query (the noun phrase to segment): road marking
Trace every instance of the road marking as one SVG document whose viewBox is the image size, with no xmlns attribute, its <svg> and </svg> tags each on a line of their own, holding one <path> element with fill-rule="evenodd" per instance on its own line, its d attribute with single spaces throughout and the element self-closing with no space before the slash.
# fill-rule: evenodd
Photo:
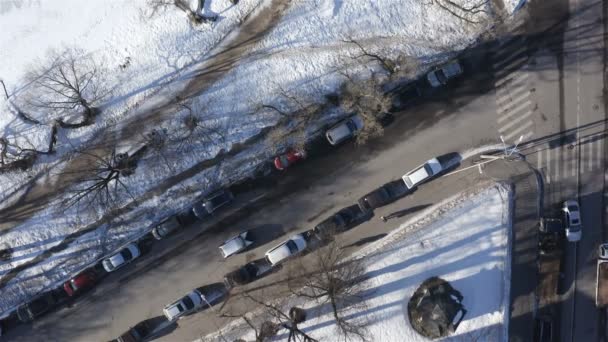
<svg viewBox="0 0 608 342">
<path fill-rule="evenodd" d="M 572 170 L 571 175 L 572 177 L 576 177 L 578 172 L 579 166 L 578 161 L 579 155 L 575 152 L 573 154 L 572 152 L 572 157 L 570 160 L 570 164 L 572 165 L 571 172 Z M 574 152 L 577 149 L 573 149 Z"/>
<path fill-rule="evenodd" d="M 502 105 L 506 105 L 510 103 L 516 103 L 523 100 L 527 97 L 529 97 L 529 90 L 525 87 L 518 87 L 520 88 L 511 89 L 507 91 L 499 93 L 505 93 L 497 99 L 497 104 Z"/>
<path fill-rule="evenodd" d="M 495 82 L 495 87 L 498 89 L 502 87 L 505 83 L 509 82 L 509 84 L 517 84 L 520 80 L 528 77 L 528 72 L 517 71 L 512 73 L 507 76 L 500 78 Z"/>
<path fill-rule="evenodd" d="M 604 149 L 604 142 L 605 136 L 601 136 L 601 139 L 598 139 L 598 144 L 596 160 L 598 161 L 598 166 L 602 167 L 601 166 L 602 157 Z"/>
<path fill-rule="evenodd" d="M 512 120 L 507 123 L 501 127 L 498 128 L 499 132 L 504 133 L 512 127 L 517 124 L 528 118 L 532 113 L 531 111 L 528 111 Z"/>
<path fill-rule="evenodd" d="M 556 165 L 555 170 L 555 180 L 559 180 L 560 174 L 560 168 L 561 166 L 559 162 L 560 149 L 561 148 L 557 147 L 555 149 L 555 159 L 553 160 L 555 165 Z"/>
<path fill-rule="evenodd" d="M 530 113 L 531 102 L 528 98 L 528 100 L 521 102 L 515 106 L 511 108 L 507 108 L 502 110 L 503 113 L 497 120 L 498 123 L 501 124 L 515 115 L 521 112 L 521 110 L 526 109 L 528 113 L 529 111 Z"/>
<path fill-rule="evenodd" d="M 543 150 L 538 150 L 537 157 L 537 168 L 539 171 L 542 167 L 542 156 L 544 152 Z"/>
<path fill-rule="evenodd" d="M 499 53 L 492 57 L 496 61 L 493 65 L 495 71 L 498 71 L 500 69 L 506 69 L 501 67 L 511 62 L 519 56 L 522 52 L 526 52 L 527 48 L 523 43 L 518 49 L 514 51 L 510 49 L 504 49 Z"/>
<path fill-rule="evenodd" d="M 588 143 L 588 151 L 585 156 L 586 159 L 587 157 L 588 163 L 587 162 L 588 167 L 588 171 L 592 171 L 594 167 L 594 148 L 596 141 L 593 141 Z"/>
<path fill-rule="evenodd" d="M 515 137 L 522 132 L 527 129 L 534 125 L 534 122 L 532 121 L 528 121 L 523 125 L 519 127 L 510 133 L 505 135 L 504 139 L 509 140 L 514 137 Z"/>
<path fill-rule="evenodd" d="M 534 136 L 534 132 L 533 131 L 529 131 L 529 132 L 524 134 L 523 137 L 522 142 L 526 142 L 527 141 L 532 137 Z"/>
</svg>

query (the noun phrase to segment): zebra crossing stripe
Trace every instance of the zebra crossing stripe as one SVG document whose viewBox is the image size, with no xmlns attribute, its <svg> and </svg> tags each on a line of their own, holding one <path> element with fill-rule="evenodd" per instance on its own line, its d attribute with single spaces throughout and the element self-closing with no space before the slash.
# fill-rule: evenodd
<svg viewBox="0 0 608 342">
<path fill-rule="evenodd" d="M 508 122 L 504 125 L 501 127 L 499 127 L 499 131 L 502 135 L 503 134 L 515 125 L 520 123 L 524 120 L 528 118 L 532 113 L 531 111 L 528 111 Z"/>
<path fill-rule="evenodd" d="M 588 168 L 587 169 L 588 171 L 592 171 L 594 167 L 594 156 L 595 158 L 594 151 L 594 146 L 598 140 L 588 143 L 588 152 L 586 152 L 586 157 L 588 162 L 587 164 Z"/>
<path fill-rule="evenodd" d="M 525 101 L 523 101 L 518 104 L 514 107 L 510 108 L 507 108 L 502 111 L 503 113 L 497 120 L 498 123 L 501 124 L 513 116 L 521 112 L 521 110 L 525 109 L 529 110 L 531 106 L 532 102 L 528 99 Z"/>
<path fill-rule="evenodd" d="M 507 140 L 509 140 L 515 137 L 522 132 L 532 127 L 534 123 L 533 121 L 527 121 L 524 125 L 520 126 L 503 137 Z"/>
<path fill-rule="evenodd" d="M 505 92 L 506 94 L 501 96 L 500 98 L 497 98 L 497 104 L 502 107 L 507 105 L 509 104 L 516 103 L 529 96 L 529 90 L 525 87 L 519 87 L 521 88 L 513 89 L 513 91 L 509 93 Z"/>
<path fill-rule="evenodd" d="M 521 45 L 517 50 L 513 51 L 509 49 L 504 49 L 499 53 L 496 54 L 492 59 L 498 62 L 493 63 L 494 70 L 503 69 L 503 66 L 511 62 L 518 57 L 521 53 L 526 51 L 527 49 L 526 45 Z"/>
<path fill-rule="evenodd" d="M 505 77 L 501 78 L 497 81 L 495 83 L 495 88 L 500 89 L 505 83 L 509 82 L 513 84 L 517 84 L 520 81 L 525 78 L 528 78 L 528 72 L 517 71 L 512 73 Z"/>
</svg>

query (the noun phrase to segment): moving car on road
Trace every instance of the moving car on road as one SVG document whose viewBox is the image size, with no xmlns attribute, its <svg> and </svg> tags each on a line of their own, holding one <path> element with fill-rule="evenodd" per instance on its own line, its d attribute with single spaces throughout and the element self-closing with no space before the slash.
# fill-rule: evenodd
<svg viewBox="0 0 608 342">
<path fill-rule="evenodd" d="M 298 254 L 302 252 L 306 248 L 307 244 L 305 237 L 301 234 L 296 234 L 288 239 L 288 240 L 271 249 L 264 254 L 269 263 L 273 266 L 277 265 L 285 260 Z"/>
<path fill-rule="evenodd" d="M 581 240 L 582 234 L 582 225 L 581 221 L 580 208 L 578 202 L 574 200 L 569 200 L 564 202 L 563 207 L 564 214 L 564 218 L 566 225 L 565 231 L 567 240 L 571 242 L 577 242 Z"/>
<path fill-rule="evenodd" d="M 87 289 L 88 289 L 94 286 L 97 280 L 96 274 L 91 270 L 85 270 L 74 277 L 68 281 L 64 283 L 63 288 L 67 295 L 71 297 L 76 295 Z"/>
<path fill-rule="evenodd" d="M 26 303 L 18 307 L 17 312 L 17 316 L 20 321 L 26 323 L 32 321 L 37 317 L 41 316 L 52 308 L 58 303 L 53 293 L 49 292 L 44 294 L 28 303 Z"/>
<path fill-rule="evenodd" d="M 184 316 L 197 310 L 202 307 L 204 303 L 203 301 L 202 294 L 198 290 L 194 290 L 185 296 L 174 302 L 168 305 L 163 309 L 163 313 L 169 321 L 174 321 Z"/>
<path fill-rule="evenodd" d="M 337 145 L 346 140 L 353 137 L 364 127 L 364 123 L 362 118 L 358 115 L 354 115 L 338 123 L 331 128 L 326 132 L 326 137 L 331 145 Z"/>
<path fill-rule="evenodd" d="M 223 257 L 226 258 L 243 250 L 252 244 L 254 242 L 247 239 L 250 232 L 246 231 L 242 233 L 229 239 L 222 244 L 219 248 L 222 253 Z"/>
<path fill-rule="evenodd" d="M 283 170 L 297 162 L 307 157 L 305 151 L 298 151 L 290 150 L 286 153 L 278 156 L 274 159 L 274 165 L 277 170 Z"/>
<path fill-rule="evenodd" d="M 362 211 L 372 211 L 376 208 L 386 205 L 404 196 L 410 192 L 410 190 L 406 185 L 402 179 L 389 182 L 362 197 L 358 200 L 358 204 Z"/>
<path fill-rule="evenodd" d="M 444 169 L 440 163 L 436 158 L 432 158 L 423 164 L 419 166 L 402 177 L 402 178 L 408 189 L 413 189 L 418 185 L 426 181 L 440 173 Z"/>
<path fill-rule="evenodd" d="M 130 243 L 124 247 L 117 253 L 107 258 L 102 261 L 103 268 L 108 272 L 114 271 L 126 265 L 141 255 L 139 247 L 134 243 Z"/>
<path fill-rule="evenodd" d="M 434 69 L 427 74 L 427 79 L 432 87 L 439 87 L 448 83 L 450 79 L 454 78 L 461 75 L 463 71 L 461 64 L 456 60 L 454 60 Z"/>
<path fill-rule="evenodd" d="M 226 189 L 220 189 L 204 197 L 203 200 L 197 203 L 193 207 L 193 212 L 198 219 L 203 219 L 208 216 L 212 214 L 219 209 L 225 206 L 233 201 L 234 197 L 230 190 Z"/>
</svg>

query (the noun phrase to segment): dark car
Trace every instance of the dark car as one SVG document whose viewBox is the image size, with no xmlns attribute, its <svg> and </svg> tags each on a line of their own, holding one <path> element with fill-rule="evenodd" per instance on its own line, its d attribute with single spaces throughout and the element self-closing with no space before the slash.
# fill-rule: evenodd
<svg viewBox="0 0 608 342">
<path fill-rule="evenodd" d="M 353 205 L 342 209 L 318 224 L 313 229 L 313 231 L 317 237 L 323 240 L 329 238 L 334 234 L 342 232 L 348 229 L 365 217 L 366 217 L 369 212 L 362 211 L 358 205 Z"/>
<path fill-rule="evenodd" d="M 183 223 L 180 215 L 173 215 L 160 222 L 152 231 L 152 235 L 153 235 L 155 239 L 160 240 L 164 238 L 175 231 L 183 227 L 185 223 Z"/>
<path fill-rule="evenodd" d="M 372 211 L 377 208 L 388 204 L 410 193 L 412 190 L 408 189 L 403 180 L 396 180 L 387 183 L 362 197 L 358 200 L 358 204 L 362 211 Z"/>
<path fill-rule="evenodd" d="M 257 261 L 251 262 L 229 273 L 224 276 L 224 282 L 227 288 L 231 288 L 240 285 L 244 285 L 253 281 L 257 279 L 272 269 L 272 266 L 264 260 Z"/>
<path fill-rule="evenodd" d="M 28 322 L 32 321 L 37 317 L 42 315 L 54 307 L 57 303 L 56 299 L 52 293 L 46 293 L 39 297 L 28 303 L 22 305 L 17 309 L 17 313 L 18 319 L 22 322 Z"/>
<path fill-rule="evenodd" d="M 550 316 L 542 316 L 535 319 L 534 333 L 533 342 L 555 342 L 556 340 L 554 332 L 553 322 Z"/>
<path fill-rule="evenodd" d="M 555 218 L 542 218 L 539 225 L 539 234 L 538 245 L 540 254 L 559 253 L 561 249 L 560 244 L 562 240 L 562 235 L 564 230 L 563 226 L 563 222 L 559 219 Z"/>
<path fill-rule="evenodd" d="M 193 212 L 197 218 L 202 219 L 212 214 L 217 210 L 232 202 L 234 195 L 227 189 L 221 189 L 204 197 L 203 200 L 197 203 L 193 207 Z"/>
<path fill-rule="evenodd" d="M 147 320 L 139 323 L 118 337 L 117 342 L 138 342 L 142 341 L 151 334 L 155 327 Z"/>
<path fill-rule="evenodd" d="M 77 275 L 68 281 L 64 283 L 63 288 L 67 295 L 71 297 L 76 295 L 80 293 L 85 290 L 89 289 L 94 286 L 97 280 L 95 273 L 91 270 L 86 270 Z"/>
</svg>

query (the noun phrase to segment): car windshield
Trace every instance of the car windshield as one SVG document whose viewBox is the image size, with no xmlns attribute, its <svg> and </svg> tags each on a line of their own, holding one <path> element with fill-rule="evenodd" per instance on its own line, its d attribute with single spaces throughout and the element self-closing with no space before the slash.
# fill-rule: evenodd
<svg viewBox="0 0 608 342">
<path fill-rule="evenodd" d="M 283 155 L 279 157 L 280 162 L 283 167 L 287 166 L 288 164 L 289 166 L 289 161 L 287 155 Z"/>
<path fill-rule="evenodd" d="M 580 220 L 578 219 L 572 219 L 571 223 L 573 224 L 571 225 L 578 225 L 580 224 Z"/>
<path fill-rule="evenodd" d="M 295 242 L 291 240 L 289 240 L 286 244 L 291 254 L 294 254 L 298 252 L 298 248 Z"/>
<path fill-rule="evenodd" d="M 446 83 L 447 81 L 447 79 L 442 69 L 440 69 L 436 71 L 436 75 L 438 80 L 442 83 Z"/>
<path fill-rule="evenodd" d="M 69 285 L 73 291 L 77 291 L 78 289 L 78 288 L 75 283 L 73 279 L 72 281 L 69 282 Z"/>
<path fill-rule="evenodd" d="M 368 200 L 368 198 L 364 198 L 363 203 L 365 208 L 367 209 L 371 209 L 371 206 Z"/>
<path fill-rule="evenodd" d="M 210 201 L 212 207 L 214 208 L 220 205 L 225 202 L 225 194 L 221 193 L 223 194 L 218 194 L 218 195 L 208 200 Z"/>
<path fill-rule="evenodd" d="M 123 257 L 125 261 L 127 261 L 131 260 L 133 256 L 130 250 L 129 249 L 125 249 L 120 252 Z"/>
<path fill-rule="evenodd" d="M 182 301 L 186 309 L 186 310 L 190 310 L 194 308 L 194 304 L 190 297 L 188 296 L 187 296 L 183 298 Z M 183 309 L 179 311 L 184 311 Z"/>
<path fill-rule="evenodd" d="M 569 205 L 568 208 L 568 209 L 570 212 L 574 212 L 578 211 L 578 207 L 573 205 Z"/>
</svg>

